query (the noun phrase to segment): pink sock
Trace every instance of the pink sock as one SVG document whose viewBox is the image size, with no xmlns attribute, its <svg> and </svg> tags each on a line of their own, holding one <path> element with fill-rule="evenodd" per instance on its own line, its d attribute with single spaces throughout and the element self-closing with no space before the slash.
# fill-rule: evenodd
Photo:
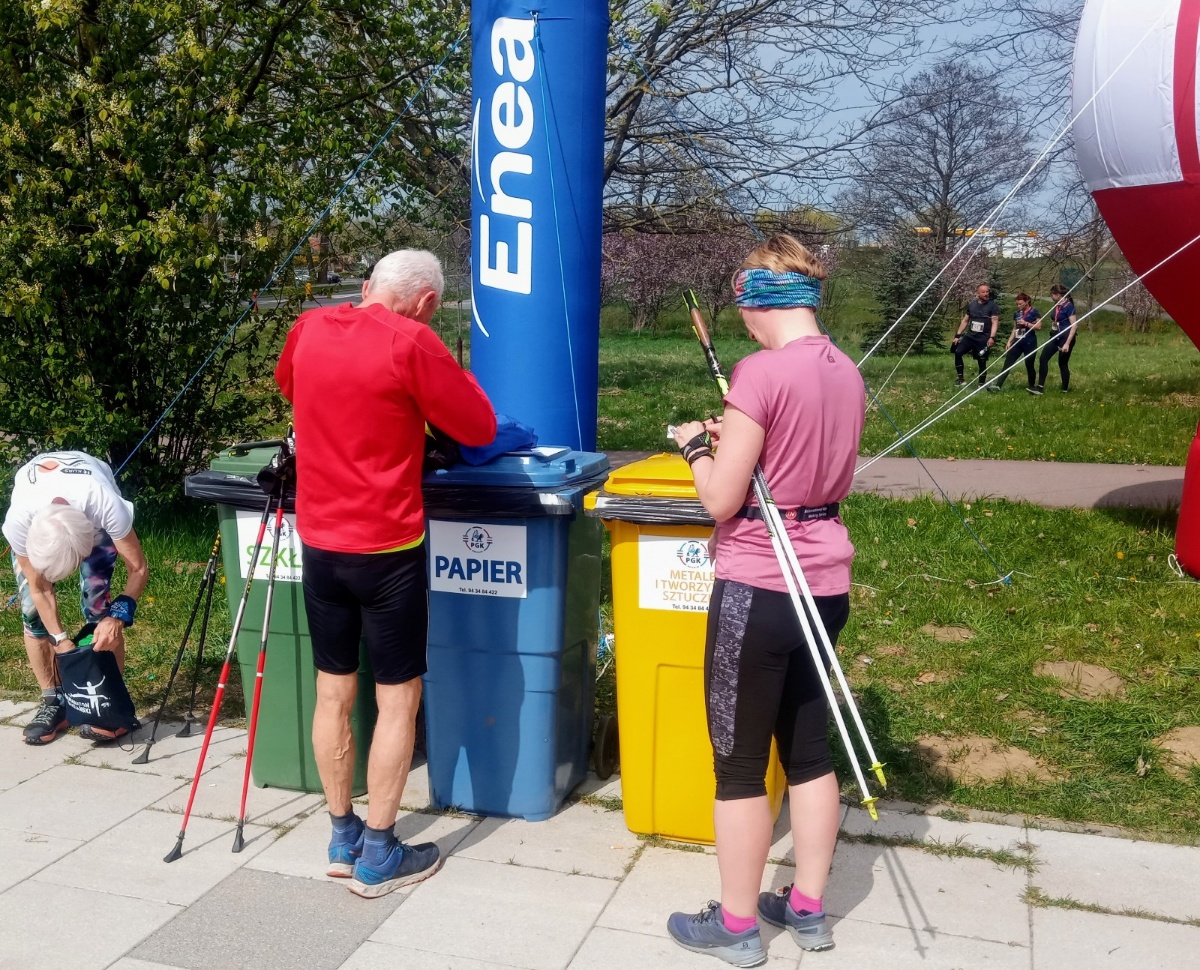
<svg viewBox="0 0 1200 970">
<path fill-rule="evenodd" d="M 821 899 L 816 899 L 807 896 L 799 892 L 793 884 L 789 899 L 790 906 L 796 911 L 800 913 L 816 913 L 823 912 L 823 904 Z"/>
<path fill-rule="evenodd" d="M 741 933 L 753 928 L 757 925 L 757 920 L 755 916 L 745 918 L 734 915 L 722 907 L 721 911 L 723 924 L 728 931 L 735 933 Z"/>
</svg>

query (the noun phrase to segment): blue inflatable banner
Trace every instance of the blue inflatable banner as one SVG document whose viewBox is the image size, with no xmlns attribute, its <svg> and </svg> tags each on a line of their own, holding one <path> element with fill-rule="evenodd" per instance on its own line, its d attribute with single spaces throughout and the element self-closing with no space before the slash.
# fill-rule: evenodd
<svg viewBox="0 0 1200 970">
<path fill-rule="evenodd" d="M 471 368 L 499 411 L 533 427 L 542 443 L 594 452 L 596 439 L 602 198 L 608 4 L 577 0 L 476 0 L 472 4 L 473 155 L 472 160 L 472 307 Z"/>
</svg>

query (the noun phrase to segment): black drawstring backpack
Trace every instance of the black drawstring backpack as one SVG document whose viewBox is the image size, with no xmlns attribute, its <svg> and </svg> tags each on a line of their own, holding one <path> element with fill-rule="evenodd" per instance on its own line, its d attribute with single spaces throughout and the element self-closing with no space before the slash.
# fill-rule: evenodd
<svg viewBox="0 0 1200 970">
<path fill-rule="evenodd" d="M 108 651 L 97 652 L 93 650 L 89 639 L 95 628 L 95 624 L 87 624 L 75 638 L 76 650 L 56 655 L 61 686 L 65 701 L 67 721 L 73 726 L 91 725 L 105 732 L 133 731 L 139 726 L 134 705 L 113 653 Z"/>
</svg>

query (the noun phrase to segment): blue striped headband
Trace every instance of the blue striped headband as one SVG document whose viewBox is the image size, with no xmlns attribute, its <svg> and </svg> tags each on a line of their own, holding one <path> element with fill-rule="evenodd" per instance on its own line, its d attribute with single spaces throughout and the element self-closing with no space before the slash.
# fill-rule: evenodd
<svg viewBox="0 0 1200 970">
<path fill-rule="evenodd" d="M 779 273 L 761 268 L 740 270 L 734 277 L 735 304 L 740 307 L 763 309 L 776 309 L 802 307 L 816 308 L 820 305 L 822 281 L 798 272 L 787 272 Z"/>
</svg>

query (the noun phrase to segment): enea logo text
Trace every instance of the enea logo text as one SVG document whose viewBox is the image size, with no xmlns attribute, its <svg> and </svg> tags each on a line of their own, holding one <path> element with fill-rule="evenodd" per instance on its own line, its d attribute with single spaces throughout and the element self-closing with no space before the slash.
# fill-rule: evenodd
<svg viewBox="0 0 1200 970">
<path fill-rule="evenodd" d="M 493 24 L 490 40 L 492 69 L 502 81 L 494 88 L 489 113 L 491 134 L 501 149 L 489 160 L 479 159 L 482 104 L 475 105 L 475 156 L 474 175 L 479 193 L 490 212 L 479 217 L 479 284 L 528 296 L 532 290 L 533 248 L 533 199 L 528 189 L 534 172 L 534 159 L 527 147 L 535 128 L 534 102 L 525 86 L 535 75 L 534 22 L 501 17 Z M 490 193 L 484 190 L 485 177 L 490 184 Z M 494 216 L 501 224 L 493 226 Z"/>
<path fill-rule="evenodd" d="M 434 578 L 472 582 L 523 585 L 522 562 L 497 558 L 484 558 L 484 554 L 492 547 L 494 541 L 488 530 L 481 526 L 470 526 L 463 533 L 461 540 L 468 554 L 448 555 L 435 555 L 434 560 Z"/>
</svg>

